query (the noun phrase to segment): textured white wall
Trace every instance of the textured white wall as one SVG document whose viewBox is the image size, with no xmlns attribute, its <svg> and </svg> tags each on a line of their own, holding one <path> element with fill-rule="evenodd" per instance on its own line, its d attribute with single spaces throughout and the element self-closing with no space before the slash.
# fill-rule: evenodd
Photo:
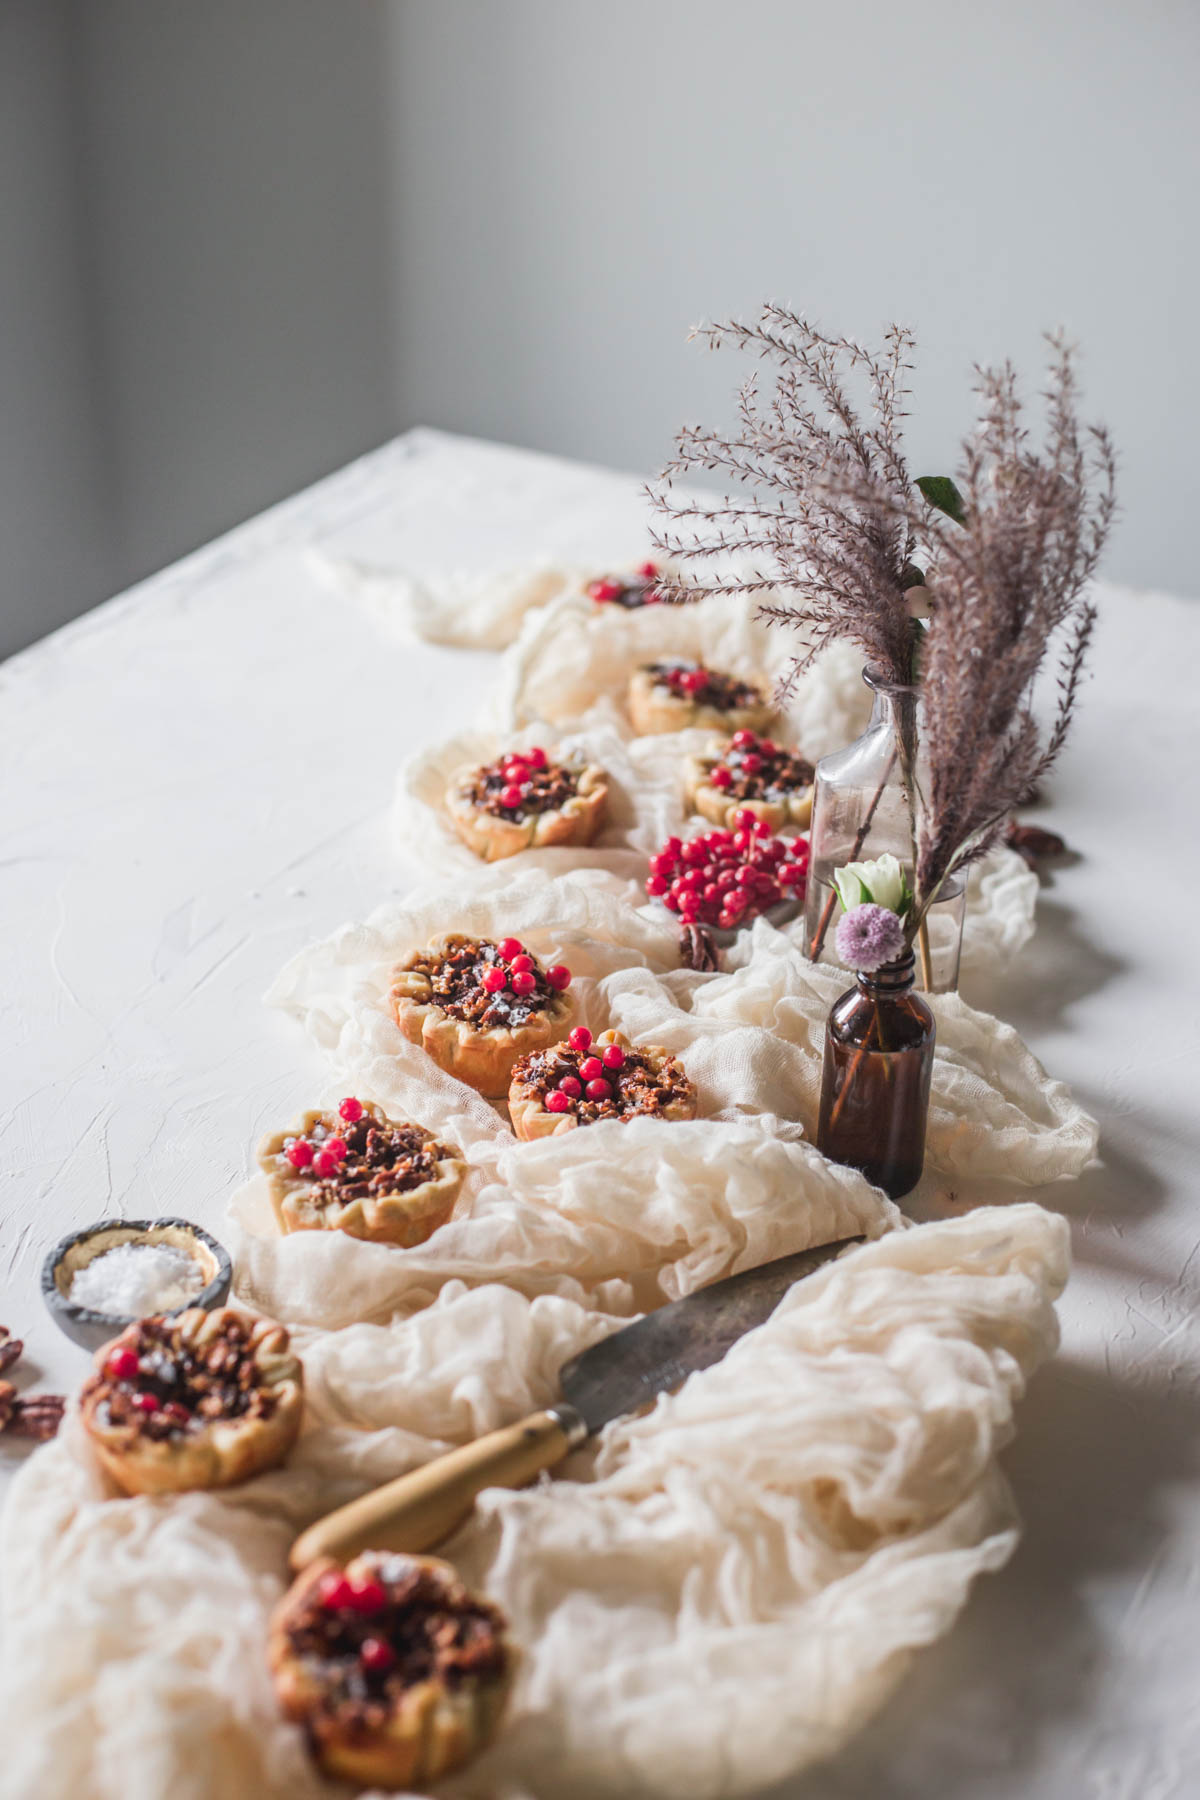
<svg viewBox="0 0 1200 1800">
<path fill-rule="evenodd" d="M 920 337 L 919 401 L 910 440 L 919 466 L 944 468 L 968 420 L 971 362 L 1010 356 L 1037 378 L 1041 329 L 1062 323 L 1082 342 L 1088 406 L 1111 424 L 1122 452 L 1124 513 L 1108 569 L 1127 581 L 1200 591 L 1191 533 L 1196 487 L 1193 441 L 1200 391 L 1192 328 L 1200 282 L 1195 196 L 1200 189 L 1200 10 L 1193 0 L 904 0 L 608 0 L 602 7 L 576 0 L 393 0 L 397 231 L 394 238 L 399 397 L 404 416 L 639 469 L 660 464 L 681 421 L 723 419 L 739 365 L 683 342 L 696 318 L 752 309 L 765 296 L 788 300 L 832 327 L 867 337 L 892 317 L 912 323 Z"/>
</svg>

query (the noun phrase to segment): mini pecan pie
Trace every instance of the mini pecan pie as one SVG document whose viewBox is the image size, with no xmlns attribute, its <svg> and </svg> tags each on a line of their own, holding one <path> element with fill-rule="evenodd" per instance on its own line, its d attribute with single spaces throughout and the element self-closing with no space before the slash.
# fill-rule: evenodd
<svg viewBox="0 0 1200 1800">
<path fill-rule="evenodd" d="M 571 1014 L 567 992 L 572 972 L 561 963 L 546 970 L 514 937 L 495 942 L 452 933 L 433 940 L 427 950 L 412 953 L 395 971 L 389 997 L 390 1010 L 404 1036 L 425 1049 L 439 1066 L 485 1095 L 496 1099 L 507 1092 L 512 1067 L 519 1057 L 557 1040 Z"/>
<path fill-rule="evenodd" d="M 270 1626 L 268 1659 L 281 1708 L 288 1719 L 303 1725 L 316 1760 L 328 1776 L 387 1791 L 423 1786 L 465 1763 L 495 1736 L 511 1685 L 517 1659 L 500 1609 L 466 1589 L 450 1565 L 435 1558 L 367 1551 L 343 1569 L 323 1558 L 305 1569 L 277 1607 Z"/>
<path fill-rule="evenodd" d="M 608 798 L 608 780 L 602 767 L 575 759 L 554 763 L 540 746 L 525 752 L 513 752 L 486 766 L 461 769 L 449 782 L 444 805 L 459 836 L 477 856 L 490 863 L 527 849 L 591 843 L 602 825 Z"/>
<path fill-rule="evenodd" d="M 704 752 L 688 756 L 685 765 L 685 796 L 688 807 L 716 825 L 732 827 L 735 814 L 741 809 L 761 819 L 773 833 L 788 827 L 804 829 L 811 821 L 815 767 L 806 759 L 745 728 L 724 740 L 713 740 Z"/>
<path fill-rule="evenodd" d="M 640 565 L 632 575 L 608 575 L 589 582 L 585 590 L 589 598 L 600 604 L 609 604 L 625 610 L 635 610 L 661 603 L 662 595 L 658 584 L 664 573 L 655 562 L 649 561 Z"/>
<path fill-rule="evenodd" d="M 628 700 L 630 714 L 637 734 L 648 735 L 704 726 L 727 730 L 740 728 L 763 729 L 775 713 L 767 690 L 759 683 L 709 668 L 696 662 L 674 659 L 642 665 L 631 677 Z"/>
<path fill-rule="evenodd" d="M 282 1463 L 299 1433 L 303 1408 L 303 1372 L 284 1327 L 266 1320 L 251 1320 L 229 1307 L 211 1311 L 194 1308 L 170 1317 L 152 1316 L 132 1324 L 96 1354 L 95 1369 L 81 1394 L 81 1417 L 99 1462 L 125 1494 L 149 1493 L 229 1486 Z"/>
<path fill-rule="evenodd" d="M 566 1041 L 523 1057 L 514 1067 L 508 1102 L 515 1135 L 526 1140 L 557 1134 L 607 1118 L 626 1120 L 640 1115 L 675 1120 L 695 1118 L 697 1104 L 695 1090 L 678 1059 L 661 1047 L 650 1045 L 633 1046 L 619 1031 L 604 1031 L 594 1041 L 587 1027 L 577 1027 Z"/>
<path fill-rule="evenodd" d="M 408 1247 L 423 1243 L 449 1216 L 466 1173 L 466 1165 L 451 1149 L 418 1124 L 390 1119 L 380 1108 L 351 1096 L 342 1101 L 337 1112 L 306 1111 L 289 1131 L 270 1134 L 261 1141 L 256 1156 L 269 1180 L 272 1204 L 282 1233 L 335 1228 L 353 1237 Z"/>
</svg>

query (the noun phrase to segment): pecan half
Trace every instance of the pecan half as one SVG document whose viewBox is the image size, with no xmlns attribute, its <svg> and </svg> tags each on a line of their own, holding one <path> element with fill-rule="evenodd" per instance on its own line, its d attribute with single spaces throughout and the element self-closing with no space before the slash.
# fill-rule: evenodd
<svg viewBox="0 0 1200 1800">
<path fill-rule="evenodd" d="M 44 1442 L 55 1436 L 61 1424 L 66 1404 L 65 1397 L 56 1395 L 34 1395 L 25 1401 L 20 1398 L 13 1384 L 0 1380 L 0 1432 Z"/>
<path fill-rule="evenodd" d="M 1014 818 L 1010 820 L 1005 830 L 1004 839 L 1007 846 L 1016 850 L 1030 868 L 1035 869 L 1042 860 L 1063 855 L 1067 852 L 1063 837 L 1036 826 L 1021 823 Z"/>
<path fill-rule="evenodd" d="M 710 930 L 703 925 L 692 923 L 681 926 L 679 935 L 682 966 L 701 972 L 715 972 L 719 966 L 719 952 Z"/>
<path fill-rule="evenodd" d="M 7 1327 L 0 1326 L 0 1376 L 2 1376 L 19 1360 L 24 1348 L 23 1341 L 13 1338 Z"/>
</svg>

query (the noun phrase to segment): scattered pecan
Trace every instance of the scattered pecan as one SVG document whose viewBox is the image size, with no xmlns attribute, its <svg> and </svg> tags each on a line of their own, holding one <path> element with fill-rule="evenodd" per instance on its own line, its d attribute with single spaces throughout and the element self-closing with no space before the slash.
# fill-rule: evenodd
<svg viewBox="0 0 1200 1800">
<path fill-rule="evenodd" d="M 1065 841 L 1059 835 L 1033 825 L 1023 824 L 1014 818 L 1009 821 L 1005 831 L 1004 842 L 1019 854 L 1031 869 L 1036 869 L 1040 862 L 1049 858 L 1061 856 L 1066 853 Z"/>
<path fill-rule="evenodd" d="M 681 960 L 684 966 L 700 972 L 715 972 L 719 966 L 719 952 L 710 930 L 702 924 L 682 924 L 679 936 L 680 940 Z"/>
<path fill-rule="evenodd" d="M 0 1377 L 19 1360 L 24 1348 L 23 1341 L 12 1337 L 8 1329 L 0 1324 Z"/>
<path fill-rule="evenodd" d="M 5 1432 L 43 1442 L 55 1436 L 62 1421 L 66 1402 L 62 1395 L 34 1395 L 23 1401 L 12 1383 L 0 1380 L 0 1433 Z"/>
</svg>

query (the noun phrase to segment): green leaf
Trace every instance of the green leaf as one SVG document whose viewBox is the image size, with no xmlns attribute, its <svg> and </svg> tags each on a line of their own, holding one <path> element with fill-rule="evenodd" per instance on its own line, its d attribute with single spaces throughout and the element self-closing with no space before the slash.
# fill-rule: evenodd
<svg viewBox="0 0 1200 1800">
<path fill-rule="evenodd" d="M 960 525 L 966 525 L 966 513 L 963 498 L 952 479 L 946 476 L 923 476 L 917 478 L 916 485 L 930 504 L 943 512 Z"/>
</svg>

